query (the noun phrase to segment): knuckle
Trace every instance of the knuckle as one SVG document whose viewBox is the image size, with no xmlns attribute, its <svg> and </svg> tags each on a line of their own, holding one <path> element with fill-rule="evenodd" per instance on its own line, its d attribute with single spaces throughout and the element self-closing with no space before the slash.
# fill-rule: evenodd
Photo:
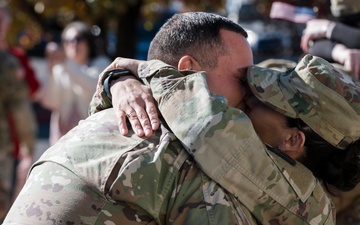
<svg viewBox="0 0 360 225">
<path fill-rule="evenodd" d="M 132 114 L 128 116 L 128 119 L 132 121 L 137 120 L 138 120 L 137 116 L 134 114 Z"/>
<path fill-rule="evenodd" d="M 152 106 L 153 107 L 149 107 L 147 110 L 148 113 L 153 115 L 156 114 L 157 114 L 157 112 L 156 108 Z"/>
<path fill-rule="evenodd" d="M 139 119 L 143 120 L 147 120 L 148 118 L 149 117 L 145 114 L 141 113 L 139 116 Z"/>
<path fill-rule="evenodd" d="M 136 120 L 136 122 L 133 122 L 132 125 L 133 129 L 137 130 L 140 129 L 141 129 L 141 127 L 140 122 L 139 124 Z"/>
</svg>

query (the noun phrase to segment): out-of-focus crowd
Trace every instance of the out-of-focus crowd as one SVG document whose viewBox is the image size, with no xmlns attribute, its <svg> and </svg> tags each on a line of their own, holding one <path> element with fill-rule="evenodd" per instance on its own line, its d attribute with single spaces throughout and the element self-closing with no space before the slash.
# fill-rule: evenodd
<svg viewBox="0 0 360 225">
<path fill-rule="evenodd" d="M 1 222 L 25 182 L 29 170 L 32 164 L 35 151 L 37 131 L 37 124 L 32 103 L 38 103 L 43 107 L 51 111 L 49 142 L 51 145 L 72 128 L 81 120 L 86 118 L 88 114 L 88 106 L 96 87 L 99 73 L 105 69 L 110 63 L 110 59 L 95 46 L 95 37 L 87 23 L 76 21 L 68 24 L 64 29 L 61 35 L 61 43 L 49 42 L 46 47 L 46 76 L 41 83 L 31 66 L 29 58 L 22 49 L 11 46 L 7 43 L 6 38 L 11 21 L 11 15 L 6 5 L 1 3 L 0 10 L 0 112 L 0 220 Z"/>
</svg>

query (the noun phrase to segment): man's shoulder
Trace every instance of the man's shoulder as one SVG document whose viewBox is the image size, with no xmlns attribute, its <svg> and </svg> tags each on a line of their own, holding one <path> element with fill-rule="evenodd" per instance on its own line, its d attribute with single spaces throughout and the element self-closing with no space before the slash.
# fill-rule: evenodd
<svg viewBox="0 0 360 225">
<path fill-rule="evenodd" d="M 61 165 L 89 182 L 94 182 L 94 186 L 98 184 L 98 179 L 106 179 L 109 173 L 116 164 L 121 156 L 125 153 L 131 150 L 136 146 L 144 141 L 146 139 L 132 135 L 124 136 L 120 135 L 115 114 L 114 115 L 113 109 L 107 109 L 95 114 L 80 122 L 76 127 L 71 130 L 45 152 L 33 166 L 41 166 L 42 163 L 50 162 Z"/>
<path fill-rule="evenodd" d="M 81 120 L 78 125 L 71 130 L 50 148 L 44 154 L 41 159 L 50 158 L 52 154 L 57 156 L 65 154 L 69 157 L 87 160 L 96 159 L 100 157 L 106 157 L 111 152 L 121 152 L 134 148 L 132 147 L 144 141 L 144 139 L 135 135 L 130 130 L 129 135 L 125 136 L 121 135 L 117 123 L 117 119 L 112 108 L 110 108 L 97 113 L 90 116 L 84 120 Z M 123 151 L 119 151 L 120 148 Z"/>
</svg>

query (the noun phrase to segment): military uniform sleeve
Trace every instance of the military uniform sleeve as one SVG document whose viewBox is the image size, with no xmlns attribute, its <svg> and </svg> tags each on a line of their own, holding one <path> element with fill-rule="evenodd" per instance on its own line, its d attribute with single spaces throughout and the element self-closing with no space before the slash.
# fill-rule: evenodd
<svg viewBox="0 0 360 225">
<path fill-rule="evenodd" d="M 98 80 L 95 93 L 94 94 L 90 103 L 89 108 L 89 115 L 91 115 L 98 112 L 108 108 L 111 108 L 112 106 L 112 102 L 110 98 L 107 95 L 103 87 L 104 80 L 106 79 L 108 75 L 105 73 L 101 73 Z"/>
<path fill-rule="evenodd" d="M 191 74 L 187 71 L 180 72 L 158 61 L 151 61 L 138 71 L 143 80 L 150 85 L 155 99 L 158 103 L 160 111 L 171 130 L 179 139 L 187 150 L 195 159 L 205 173 L 241 201 L 252 213 L 261 224 L 333 224 L 333 210 L 332 203 L 323 191 L 317 181 L 308 170 L 299 163 L 292 168 L 285 170 L 289 165 L 278 163 L 283 161 L 275 155 L 268 153 L 265 147 L 255 132 L 249 119 L 242 111 L 227 106 L 225 97 L 213 95 L 207 89 L 205 74 L 200 72 Z"/>
</svg>

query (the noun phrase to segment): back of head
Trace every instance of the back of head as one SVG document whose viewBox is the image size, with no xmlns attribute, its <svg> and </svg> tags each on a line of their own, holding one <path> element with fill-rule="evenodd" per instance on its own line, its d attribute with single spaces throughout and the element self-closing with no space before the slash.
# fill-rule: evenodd
<svg viewBox="0 0 360 225">
<path fill-rule="evenodd" d="M 164 24 L 151 42 L 148 54 L 148 60 L 156 59 L 161 60 L 171 65 L 176 66 L 180 58 L 185 55 L 189 55 L 193 57 L 198 61 L 200 65 L 212 67 L 216 66 L 218 55 L 224 54 L 226 50 L 222 44 L 220 33 L 221 28 L 241 34 L 245 37 L 247 37 L 247 33 L 241 26 L 226 18 L 212 13 L 200 12 L 189 12 L 187 13 L 180 13 L 176 14 L 172 17 Z"/>
</svg>

